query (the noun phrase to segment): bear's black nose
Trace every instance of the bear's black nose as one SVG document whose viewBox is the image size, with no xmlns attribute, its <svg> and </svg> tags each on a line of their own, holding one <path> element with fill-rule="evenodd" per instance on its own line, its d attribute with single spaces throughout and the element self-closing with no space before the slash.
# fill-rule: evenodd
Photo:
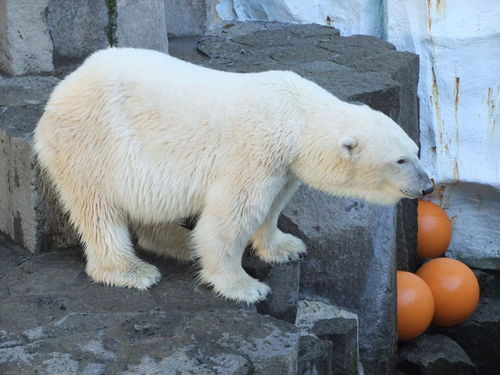
<svg viewBox="0 0 500 375">
<path fill-rule="evenodd" d="M 422 195 L 426 195 L 432 193 L 434 191 L 434 187 L 432 185 L 432 187 L 428 189 L 423 191 L 422 194 Z"/>
</svg>

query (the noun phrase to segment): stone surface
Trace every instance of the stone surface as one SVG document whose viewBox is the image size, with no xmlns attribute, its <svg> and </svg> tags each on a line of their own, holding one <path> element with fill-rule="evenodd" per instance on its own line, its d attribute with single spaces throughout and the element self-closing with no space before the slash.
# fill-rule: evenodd
<svg viewBox="0 0 500 375">
<path fill-rule="evenodd" d="M 392 208 L 372 205 L 360 201 L 340 200 L 333 199 L 325 194 L 302 187 L 292 198 L 282 216 L 283 229 L 299 235 L 308 245 L 308 256 L 302 264 L 301 296 L 320 295 L 335 304 L 350 309 L 358 314 L 360 324 L 359 331 L 361 360 L 368 373 L 373 368 L 392 369 L 395 350 L 395 257 L 396 209 Z"/>
<path fill-rule="evenodd" d="M 451 244 L 445 256 L 457 259 L 473 267 L 500 271 L 500 191 L 498 186 L 467 182 L 461 182 L 446 187 L 443 191 L 441 205 L 452 220 L 453 234 Z"/>
<path fill-rule="evenodd" d="M 299 291 L 300 269 L 300 262 L 292 262 L 284 264 L 271 265 L 262 261 L 256 257 L 247 255 L 243 261 L 243 266 L 250 275 L 264 282 L 271 287 L 271 292 L 267 299 L 257 304 L 257 311 L 263 314 L 267 314 L 290 323 L 294 324 L 296 319 Z"/>
<path fill-rule="evenodd" d="M 478 281 L 480 289 L 480 296 L 488 298 L 495 298 L 500 299 L 500 272 L 496 271 L 488 271 L 477 269 L 472 269 Z"/>
<path fill-rule="evenodd" d="M 489 375 L 497 374 L 500 367 L 500 358 L 497 353 L 500 353 L 500 342 L 497 337 L 500 337 L 500 300 L 489 298 L 481 298 L 478 307 L 475 312 L 470 318 L 460 325 L 456 327 L 444 329 L 435 329 L 436 332 L 444 334 L 457 342 L 462 347 L 479 370 L 480 375 Z"/>
<path fill-rule="evenodd" d="M 296 374 L 300 332 L 293 325 L 255 312 L 254 308 L 239 305 L 217 298 L 210 290 L 194 286 L 194 271 L 189 267 L 143 254 L 144 258 L 158 266 L 164 278 L 159 284 L 147 291 L 142 291 L 96 285 L 84 274 L 84 261 L 79 249 L 30 255 L 0 237 L 0 354 L 0 373 L 7 375 L 22 374 L 179 374 Z"/>
<path fill-rule="evenodd" d="M 299 344 L 298 361 L 298 374 L 303 375 L 332 375 L 332 363 L 333 345 L 331 341 L 327 340 L 323 340 L 313 335 L 301 335 Z"/>
<path fill-rule="evenodd" d="M 303 339 L 302 343 L 303 347 L 312 346 L 301 358 L 304 365 L 308 369 L 314 366 L 322 367 L 324 362 L 324 358 L 330 357 L 331 361 L 328 370 L 334 374 L 344 374 L 354 375 L 358 374 L 358 318 L 355 314 L 335 306 L 320 301 L 306 300 L 300 300 L 299 305 L 296 323 L 297 327 L 301 329 L 302 336 L 312 336 L 324 341 L 328 341 L 332 343 L 332 353 L 326 352 L 322 356 L 316 355 L 315 358 L 319 357 L 319 361 L 315 360 L 311 362 L 309 358 L 321 348 L 329 349 L 325 345 L 314 341 L 310 339 Z"/>
<path fill-rule="evenodd" d="M 10 75 L 18 75 L 32 73 L 37 73 L 50 71 L 53 69 L 52 56 L 52 42 L 50 37 L 46 18 L 44 17 L 48 4 L 49 0 L 0 0 L 0 70 Z"/>
<path fill-rule="evenodd" d="M 108 24 L 108 8 L 105 1 L 71 0 L 50 0 L 47 15 L 47 19 L 54 48 L 54 63 L 58 66 L 72 62 L 78 62 L 82 61 L 89 55 L 96 50 L 106 48 L 109 44 L 107 32 Z"/>
<path fill-rule="evenodd" d="M 31 134 L 42 113 L 44 105 L 50 93 L 59 80 L 53 77 L 16 77 L 0 79 L 0 156 L 0 229 L 17 243 L 32 251 L 37 251 L 51 247 L 66 247 L 76 244 L 77 240 L 64 215 L 60 214 L 59 206 L 43 178 L 40 174 L 32 156 Z"/>
<path fill-rule="evenodd" d="M 216 12 L 213 12 L 217 2 L 209 0 L 166 0 L 165 5 L 167 17 L 167 27 L 169 36 L 184 36 L 201 35 L 206 31 L 210 24 L 217 22 L 220 20 Z"/>
<path fill-rule="evenodd" d="M 193 37 L 169 37 L 169 53 L 170 55 L 192 63 L 199 64 L 208 59 L 208 58 L 197 49 L 198 35 Z"/>
<path fill-rule="evenodd" d="M 168 52 L 165 0 L 118 0 L 114 1 L 64 0 L 50 0 L 48 6 L 47 17 L 50 33 L 54 46 L 54 63 L 59 67 L 69 63 L 78 63 L 82 61 L 93 52 L 109 46 L 132 47 L 153 49 L 164 52 Z"/>
<path fill-rule="evenodd" d="M 479 372 L 465 352 L 455 341 L 443 335 L 432 335 L 424 334 L 418 338 L 402 345 L 399 351 L 399 360 L 398 369 L 409 375 L 468 375 L 479 374 Z"/>
<path fill-rule="evenodd" d="M 116 0 L 116 7 L 117 14 L 116 23 L 116 31 L 117 45 L 121 47 L 129 47 L 153 49 L 163 52 L 168 53 L 167 18 L 167 14 L 164 0 Z"/>
</svg>

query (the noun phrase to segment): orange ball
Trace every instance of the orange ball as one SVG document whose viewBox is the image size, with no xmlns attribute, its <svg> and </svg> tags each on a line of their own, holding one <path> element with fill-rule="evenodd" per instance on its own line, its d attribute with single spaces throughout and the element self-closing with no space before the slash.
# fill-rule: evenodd
<svg viewBox="0 0 500 375">
<path fill-rule="evenodd" d="M 434 258 L 442 256 L 450 244 L 452 232 L 451 223 L 446 213 L 438 206 L 432 202 L 420 200 L 418 204 L 418 221 L 417 244 L 417 251 L 420 258 Z"/>
<path fill-rule="evenodd" d="M 435 301 L 435 309 L 433 323 L 438 326 L 445 327 L 453 326 L 463 322 L 473 313 L 477 306 L 479 299 L 479 285 L 477 279 L 471 269 L 463 263 L 457 260 L 448 258 L 438 258 L 430 261 L 421 266 L 417 273 L 427 284 L 431 290 Z"/>
<path fill-rule="evenodd" d="M 419 277 L 412 273 L 404 271 L 397 271 L 397 322 L 398 340 L 403 341 L 410 340 L 417 337 L 425 331 L 431 323 L 434 311 L 434 299 L 431 291 L 424 281 Z"/>
</svg>

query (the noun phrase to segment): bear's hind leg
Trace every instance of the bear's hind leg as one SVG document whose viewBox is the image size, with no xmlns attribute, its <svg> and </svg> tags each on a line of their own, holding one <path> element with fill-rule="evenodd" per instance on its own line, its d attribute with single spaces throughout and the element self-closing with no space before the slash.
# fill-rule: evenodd
<svg viewBox="0 0 500 375">
<path fill-rule="evenodd" d="M 161 256 L 170 257 L 182 262 L 188 262 L 194 259 L 194 252 L 189 248 L 188 244 L 191 231 L 183 227 L 179 224 L 174 222 L 158 225 L 140 225 L 137 229 L 138 245 L 143 249 Z"/>
<path fill-rule="evenodd" d="M 86 272 L 94 281 L 108 285 L 141 289 L 146 289 L 159 281 L 161 276 L 156 267 L 141 260 L 135 254 L 126 222 L 120 213 L 105 207 L 105 202 L 100 202 L 92 209 L 77 211 L 74 206 L 70 213 L 71 217 L 82 237 L 84 243 L 85 253 L 87 260 Z"/>
<path fill-rule="evenodd" d="M 301 184 L 295 180 L 290 180 L 277 196 L 273 203 L 269 212 L 265 220 L 259 228 L 255 232 L 252 239 L 252 246 L 256 255 L 264 261 L 270 263 L 280 263 L 298 259 L 303 254 L 306 252 L 306 247 L 302 240 L 288 233 L 284 233 L 277 228 L 277 222 L 280 214 L 287 202 Z"/>
</svg>

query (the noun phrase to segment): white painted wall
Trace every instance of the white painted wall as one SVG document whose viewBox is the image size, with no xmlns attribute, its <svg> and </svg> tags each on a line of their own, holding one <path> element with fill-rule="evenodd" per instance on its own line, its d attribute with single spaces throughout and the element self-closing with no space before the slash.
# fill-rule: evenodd
<svg viewBox="0 0 500 375">
<path fill-rule="evenodd" d="M 420 55 L 421 73 L 419 86 L 420 106 L 421 152 L 424 164 L 437 183 L 443 186 L 441 203 L 453 220 L 454 234 L 449 254 L 475 266 L 500 269 L 500 0 L 429 0 L 425 1 L 383 0 L 219 0 L 215 8 L 219 17 L 226 20 L 269 20 L 330 25 L 339 29 L 342 35 L 369 34 L 382 37 L 392 43 L 400 50 L 415 52 Z"/>
<path fill-rule="evenodd" d="M 215 8 L 221 19 L 228 20 L 264 20 L 285 22 L 314 23 L 332 26 L 340 30 L 342 35 L 367 34 L 381 37 L 383 30 L 382 0 L 253 0 L 219 0 Z"/>
<path fill-rule="evenodd" d="M 420 56 L 421 66 L 419 90 L 422 157 L 424 164 L 438 182 L 444 185 L 442 205 L 453 220 L 453 237 L 449 254 L 476 266 L 500 269 L 500 38 L 500 2 L 496 0 L 432 0 L 422 1 L 386 0 L 386 24 L 384 37 L 399 49 L 416 52 Z"/>
</svg>

